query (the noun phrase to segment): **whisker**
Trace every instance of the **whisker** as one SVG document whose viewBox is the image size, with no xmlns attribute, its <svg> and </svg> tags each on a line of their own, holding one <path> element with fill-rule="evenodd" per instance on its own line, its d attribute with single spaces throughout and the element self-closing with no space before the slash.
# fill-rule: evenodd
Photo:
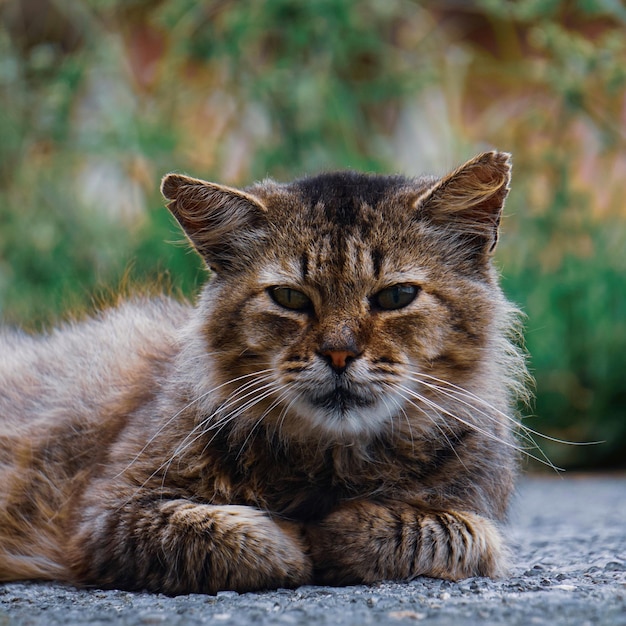
<svg viewBox="0 0 626 626">
<path fill-rule="evenodd" d="M 114 479 L 118 478 L 124 474 L 141 456 L 162 432 L 169 425 L 185 411 L 205 398 L 225 386 L 253 376 L 266 373 L 273 371 L 270 368 L 253 373 L 244 375 L 225 382 L 202 394 L 187 404 L 163 423 L 147 441 L 143 447 L 119 473 L 114 476 Z"/>
<path fill-rule="evenodd" d="M 281 434 L 281 429 L 284 423 L 285 418 L 292 407 L 302 396 L 301 391 L 295 395 L 289 403 L 283 407 L 277 421 L 277 427 L 278 436 L 281 437 L 281 440 L 285 440 L 284 439 Z M 319 441 L 318 444 L 319 447 Z"/>
<path fill-rule="evenodd" d="M 548 459 L 544 460 L 530 453 L 519 446 L 498 437 L 492 433 L 481 428 L 475 424 L 455 414 L 433 401 L 403 385 L 398 385 L 398 388 L 406 392 L 413 398 L 429 406 L 444 415 L 445 415 L 470 428 L 489 439 L 511 448 L 518 452 L 543 464 L 546 465 L 556 471 L 564 471 L 556 466 Z"/>
<path fill-rule="evenodd" d="M 415 378 L 410 378 L 413 380 L 432 390 L 453 400 L 471 409 L 481 415 L 494 422 L 498 423 L 497 418 L 479 407 L 463 399 L 463 395 L 479 402 L 482 400 L 473 394 L 460 392 L 455 389 L 451 391 Z M 538 446 L 532 438 L 523 425 L 513 418 L 498 410 L 486 402 L 481 402 L 487 408 L 491 408 L 495 412 L 509 421 L 513 422 L 514 426 L 522 430 L 522 434 L 534 447 Z"/>
<path fill-rule="evenodd" d="M 231 398 L 238 395 L 243 390 L 248 389 L 256 384 L 260 384 L 270 379 L 268 375 L 272 370 L 268 368 L 240 376 L 229 380 L 215 387 L 192 401 L 165 422 L 148 441 L 137 455 L 117 476 L 118 477 L 128 470 L 132 465 L 164 429 L 170 423 L 185 410 L 205 397 L 225 386 L 248 378 L 261 376 L 261 380 L 248 381 L 245 385 L 236 389 L 231 395 L 227 397 L 227 401 Z M 167 473 L 172 463 L 179 455 L 183 454 L 200 438 L 204 435 L 203 427 L 215 416 L 215 411 L 197 424 L 176 447 L 172 454 L 151 473 L 119 507 L 120 509 L 133 498 L 152 479 L 163 470 L 161 485 L 164 486 Z M 194 437 L 193 434 L 202 431 Z"/>
<path fill-rule="evenodd" d="M 460 396 L 470 397 L 476 401 L 480 401 L 479 397 L 472 394 L 465 394 L 455 390 L 445 390 L 438 386 L 422 381 L 422 384 L 434 391 L 466 406 L 492 422 L 498 423 L 497 417 L 489 413 L 473 404 L 462 399 Z M 536 449 L 549 465 L 551 463 L 550 459 L 533 438 L 532 433 L 532 429 L 528 429 L 517 420 L 496 409 L 487 403 L 483 403 L 488 408 L 493 408 L 494 412 L 502 416 L 513 423 L 517 432 L 518 436 L 529 443 L 530 447 L 523 450 Z"/>
<path fill-rule="evenodd" d="M 420 406 L 404 393 L 402 391 L 397 385 L 394 385 L 395 389 L 404 400 L 420 411 L 423 415 L 427 417 L 432 424 L 436 427 L 439 432 L 446 441 L 458 460 L 465 469 L 467 468 L 458 454 L 452 442 L 440 424 L 433 417 L 430 413 Z M 412 431 L 408 414 L 403 410 L 404 413 L 412 436 Z"/>
<path fill-rule="evenodd" d="M 253 398 L 242 405 L 237 407 L 234 411 L 224 416 L 217 422 L 207 429 L 207 433 L 211 430 L 217 429 L 212 438 L 208 441 L 207 446 L 210 445 L 223 429 L 226 425 L 263 400 L 275 393 L 276 389 L 273 383 L 262 387 L 261 389 L 267 389 L 261 395 Z"/>
<path fill-rule="evenodd" d="M 518 420 L 503 412 L 479 396 L 461 387 L 450 382 L 422 372 L 413 372 L 419 377 L 423 377 L 431 379 L 438 383 L 443 384 L 456 390 L 467 397 L 477 401 L 506 419 L 514 423 L 520 427 L 525 431 L 534 435 L 553 442 L 566 445 L 574 445 L 578 446 L 595 445 L 605 443 L 604 441 L 582 442 L 575 442 L 561 439 L 546 435 L 523 424 Z M 410 379 L 428 386 L 429 384 L 420 378 L 412 377 Z"/>
<path fill-rule="evenodd" d="M 603 442 L 572 442 L 555 438 L 541 433 L 525 425 L 518 420 L 505 413 L 482 398 L 468 390 L 443 379 L 421 372 L 414 372 L 419 378 L 413 376 L 411 379 L 441 394 L 451 398 L 471 408 L 492 421 L 496 419 L 494 415 L 487 413 L 474 404 L 462 400 L 461 396 L 477 402 L 510 422 L 514 425 L 518 435 L 528 442 L 532 449 L 536 450 L 545 461 L 539 461 L 556 470 L 562 468 L 556 468 L 547 455 L 535 440 L 533 435 L 564 445 L 593 445 Z M 425 382 L 424 377 L 433 380 L 440 384 L 435 385 Z M 524 451 L 525 456 L 536 458 Z M 443 389 L 440 385 L 444 385 L 450 389 Z"/>
<path fill-rule="evenodd" d="M 281 392 L 275 402 L 274 401 L 267 410 L 268 412 L 274 409 L 282 403 L 284 399 L 288 397 L 292 391 L 291 387 L 285 383 L 281 388 Z M 274 424 L 274 427 L 272 433 L 272 439 L 278 435 L 279 424 L 285 417 L 287 411 L 293 404 L 295 400 L 291 399 L 288 404 L 283 406 Z"/>
<path fill-rule="evenodd" d="M 225 416 L 216 424 L 212 424 L 209 428 L 202 428 L 215 416 L 215 412 L 203 420 L 193 429 L 170 456 L 167 461 L 158 468 L 152 473 L 151 478 L 163 469 L 162 484 L 164 484 L 167 473 L 173 462 L 178 458 L 180 464 L 182 455 L 211 430 L 217 427 L 217 430 L 208 442 L 204 446 L 202 453 L 208 448 L 226 425 L 238 417 L 243 412 L 269 396 L 273 392 L 269 391 L 254 399 L 249 401 L 242 407 L 238 407 L 236 411 Z M 190 439 L 192 432 L 197 434 Z"/>
<path fill-rule="evenodd" d="M 234 415 L 240 415 L 242 407 L 238 407 L 236 411 L 225 413 L 226 409 L 259 392 L 271 386 L 272 383 L 264 384 L 272 379 L 268 376 L 264 376 L 259 380 L 250 381 L 243 386 L 234 391 L 229 397 L 210 414 L 198 423 L 186 436 L 173 452 L 173 457 L 182 453 L 191 446 L 200 438 L 212 430 L 217 429 L 216 436 L 227 423 L 231 421 Z M 256 400 L 244 403 L 243 407 L 254 404 Z M 213 441 L 214 437 L 210 440 Z"/>
<path fill-rule="evenodd" d="M 196 441 L 197 437 L 188 443 L 195 433 L 202 430 L 216 415 L 227 407 L 235 403 L 237 396 L 251 388 L 270 379 L 269 376 L 265 376 L 260 380 L 256 380 L 250 381 L 241 387 L 237 388 L 215 411 L 204 418 L 189 431 L 170 456 L 175 457 L 186 449 Z M 246 397 L 256 391 L 253 391 L 243 397 Z"/>
<path fill-rule="evenodd" d="M 522 448 L 525 450 L 537 450 L 539 454 L 546 462 L 547 466 L 554 466 L 547 455 L 534 439 L 531 433 L 536 433 L 532 429 L 528 428 L 518 421 L 492 406 L 489 403 L 483 402 L 486 407 L 491 409 L 499 415 L 513 423 L 519 437 L 528 442 L 530 446 L 529 448 Z M 491 421 L 497 423 L 497 418 L 493 415 L 481 409 L 474 404 L 462 400 L 459 396 L 464 395 L 479 402 L 482 400 L 474 394 L 460 392 L 455 389 L 451 391 L 444 390 L 440 386 L 428 384 L 422 381 L 422 384 L 430 388 L 436 392 L 451 398 L 456 402 L 460 402 L 477 412 Z M 523 452 L 528 455 L 528 452 Z"/>
<path fill-rule="evenodd" d="M 219 427 L 224 413 L 233 406 L 237 405 L 242 401 L 270 387 L 274 384 L 271 377 L 263 377 L 263 380 L 254 381 L 238 389 L 230 396 L 210 415 L 210 419 L 217 418 L 216 421 L 209 426 L 209 430 Z"/>
<path fill-rule="evenodd" d="M 275 407 L 279 405 L 283 398 L 288 395 L 288 390 L 287 385 L 283 386 L 280 394 L 270 405 L 255 422 L 243 443 L 242 444 L 236 458 L 239 458 L 253 433 L 265 418 Z M 278 387 L 273 391 L 277 391 L 280 389 Z"/>
</svg>

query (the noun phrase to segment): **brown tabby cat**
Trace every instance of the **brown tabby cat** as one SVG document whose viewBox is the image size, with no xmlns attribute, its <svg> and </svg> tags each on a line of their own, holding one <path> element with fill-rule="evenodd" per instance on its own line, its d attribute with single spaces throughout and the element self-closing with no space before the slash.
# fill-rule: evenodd
<svg viewBox="0 0 626 626">
<path fill-rule="evenodd" d="M 374 176 L 349 172 L 325 174 L 282 185 L 269 180 L 242 191 L 174 174 L 166 176 L 161 187 L 170 209 L 213 273 L 194 308 L 167 298 L 137 299 L 37 338 L 13 330 L 0 333 L 0 580 L 55 579 L 77 584 L 179 593 L 258 589 L 314 583 L 342 584 L 430 576 L 450 579 L 502 573 L 504 549 L 498 525 L 504 516 L 514 479 L 517 453 L 512 410 L 523 391 L 524 360 L 514 343 L 516 313 L 501 293 L 491 259 L 509 180 L 509 154 L 483 153 L 443 179 Z"/>
</svg>

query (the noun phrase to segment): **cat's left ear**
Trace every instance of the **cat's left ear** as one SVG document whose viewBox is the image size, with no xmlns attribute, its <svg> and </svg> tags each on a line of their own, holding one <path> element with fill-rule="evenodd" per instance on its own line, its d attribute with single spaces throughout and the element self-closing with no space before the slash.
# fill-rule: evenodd
<svg viewBox="0 0 626 626">
<path fill-rule="evenodd" d="M 419 197 L 415 204 L 420 215 L 433 223 L 438 224 L 467 236 L 476 247 L 489 254 L 495 249 L 498 237 L 498 229 L 504 202 L 509 190 L 511 159 L 508 153 L 492 151 L 480 154 L 437 182 Z"/>
<path fill-rule="evenodd" d="M 193 245 L 211 268 L 218 272 L 250 267 L 255 242 L 263 236 L 263 225 L 267 209 L 260 199 L 244 191 L 178 174 L 168 174 L 162 179 L 161 192 L 168 202 L 167 206 L 179 223 Z"/>
</svg>

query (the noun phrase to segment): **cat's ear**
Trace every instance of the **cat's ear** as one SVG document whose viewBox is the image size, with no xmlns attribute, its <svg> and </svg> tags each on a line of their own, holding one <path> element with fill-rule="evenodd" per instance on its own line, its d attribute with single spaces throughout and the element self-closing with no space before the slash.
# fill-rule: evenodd
<svg viewBox="0 0 626 626">
<path fill-rule="evenodd" d="M 167 202 L 167 206 L 179 223 L 193 245 L 213 270 L 218 271 L 248 266 L 251 261 L 250 254 L 254 248 L 253 244 L 262 237 L 262 225 L 267 209 L 260 199 L 241 190 L 177 174 L 168 174 L 162 180 L 161 191 Z"/>
<path fill-rule="evenodd" d="M 495 248 L 498 237 L 498 229 L 502 211 L 509 188 L 511 165 L 509 153 L 492 151 L 480 154 L 434 184 L 419 197 L 415 205 L 420 215 L 433 223 L 441 225 L 463 235 L 470 245 L 483 252 L 491 253 Z"/>
</svg>

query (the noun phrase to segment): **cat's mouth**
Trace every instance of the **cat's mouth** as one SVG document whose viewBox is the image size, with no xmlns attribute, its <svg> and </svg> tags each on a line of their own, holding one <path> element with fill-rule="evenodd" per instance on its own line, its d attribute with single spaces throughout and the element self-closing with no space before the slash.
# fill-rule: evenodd
<svg viewBox="0 0 626 626">
<path fill-rule="evenodd" d="M 392 397 L 385 399 L 382 389 L 358 384 L 351 381 L 336 379 L 307 388 L 307 392 L 299 394 L 293 406 L 299 414 L 310 421 L 312 425 L 330 434 L 336 440 L 351 440 L 355 436 L 371 436 L 380 432 L 394 415 L 401 403 L 401 399 Z"/>
<path fill-rule="evenodd" d="M 364 408 L 371 407 L 375 402 L 374 398 L 355 393 L 342 386 L 336 386 L 335 388 L 325 393 L 317 394 L 310 398 L 311 404 L 318 408 L 331 412 L 338 412 L 342 414 L 348 413 L 356 408 Z"/>
</svg>

